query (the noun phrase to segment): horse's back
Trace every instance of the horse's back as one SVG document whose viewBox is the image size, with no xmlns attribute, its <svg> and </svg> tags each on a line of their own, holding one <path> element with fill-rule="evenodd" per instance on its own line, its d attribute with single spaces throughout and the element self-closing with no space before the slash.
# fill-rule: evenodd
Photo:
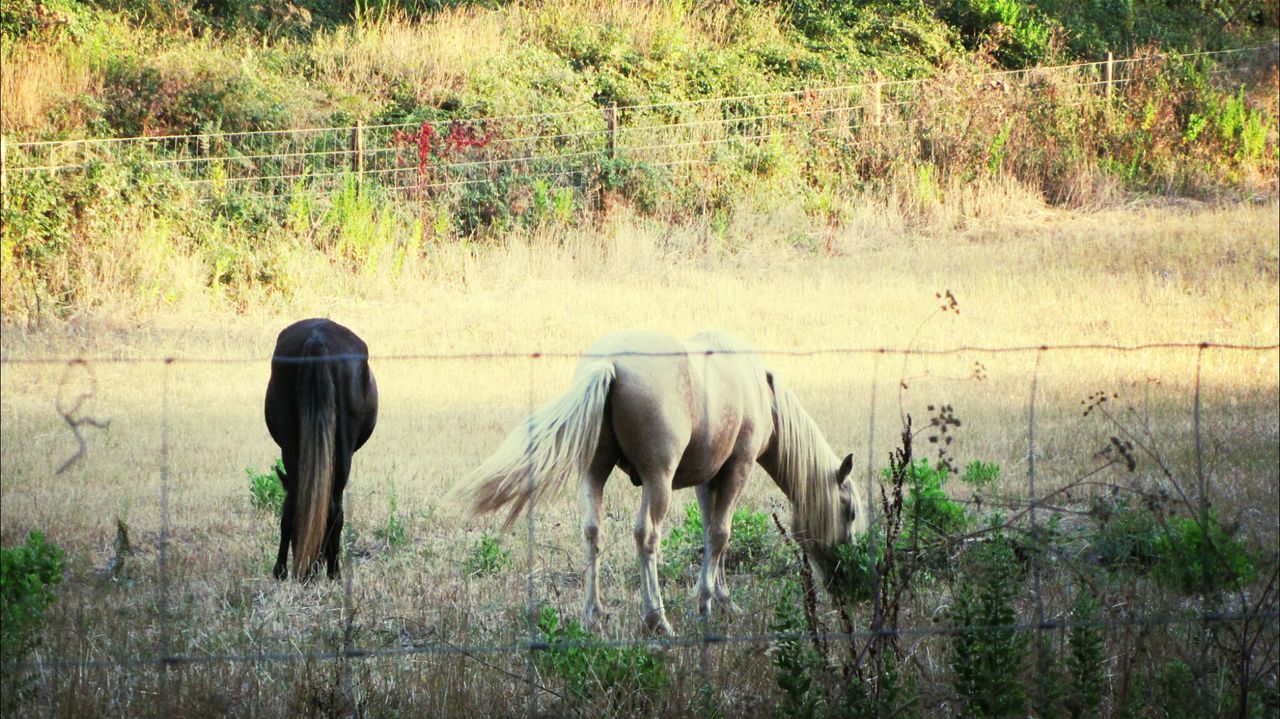
<svg viewBox="0 0 1280 719">
<path fill-rule="evenodd" d="M 353 450 L 364 444 L 372 432 L 376 419 L 378 405 L 376 383 L 368 366 L 368 347 L 360 337 L 346 327 L 326 318 L 313 318 L 293 323 L 280 332 L 273 355 L 266 399 L 266 412 L 269 431 L 282 447 L 287 435 L 295 431 L 300 393 L 314 390 L 302 385 L 309 370 L 321 368 L 331 371 L 337 393 L 335 400 L 339 405 L 340 424 L 345 426 Z"/>
<path fill-rule="evenodd" d="M 324 347 L 327 355 L 348 355 L 367 361 L 368 349 L 364 341 L 352 331 L 344 326 L 326 318 L 313 318 L 296 322 L 281 331 L 278 337 L 273 358 L 300 358 L 306 356 L 305 349 L 310 342 L 314 346 L 318 343 Z"/>
<path fill-rule="evenodd" d="M 584 354 L 580 368 L 602 360 L 613 363 L 616 372 L 609 407 L 611 429 L 625 457 L 633 465 L 676 470 L 676 486 L 688 486 L 708 480 L 735 451 L 760 452 L 771 428 L 762 367 L 748 346 L 722 333 L 701 333 L 685 340 L 650 331 L 628 331 L 606 334 L 591 345 Z"/>
</svg>

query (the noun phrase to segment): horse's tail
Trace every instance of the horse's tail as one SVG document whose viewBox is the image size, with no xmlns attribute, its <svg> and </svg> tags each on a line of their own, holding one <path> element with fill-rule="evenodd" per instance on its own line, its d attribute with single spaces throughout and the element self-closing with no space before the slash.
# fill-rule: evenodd
<svg viewBox="0 0 1280 719">
<path fill-rule="evenodd" d="M 329 508 L 333 487 L 336 417 L 336 392 L 332 362 L 324 361 L 327 353 L 323 340 L 312 336 L 305 342 L 300 353 L 303 359 L 298 370 L 299 418 L 299 476 L 296 482 L 296 524 L 293 573 L 296 579 L 303 580 L 309 577 L 315 562 L 319 561 L 328 521 Z"/>
<path fill-rule="evenodd" d="M 512 505 L 502 527 L 508 528 L 530 501 L 537 501 L 561 488 L 571 474 L 581 476 L 587 472 L 598 447 L 605 406 L 616 372 L 612 361 L 598 361 L 583 368 L 565 393 L 537 410 L 524 422 L 510 433 L 497 450 L 460 485 L 459 493 L 472 515 L 494 512 L 507 505 Z"/>
</svg>

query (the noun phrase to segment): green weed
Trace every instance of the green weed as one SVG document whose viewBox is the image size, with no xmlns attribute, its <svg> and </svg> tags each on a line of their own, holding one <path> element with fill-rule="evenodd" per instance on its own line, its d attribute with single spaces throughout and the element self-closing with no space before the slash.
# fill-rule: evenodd
<svg viewBox="0 0 1280 719">
<path fill-rule="evenodd" d="M 563 620 L 553 607 L 544 605 L 539 612 L 537 626 L 545 642 L 551 645 L 535 654 L 535 661 L 542 672 L 555 675 L 563 681 L 570 697 L 579 702 L 604 699 L 613 711 L 628 714 L 642 713 L 670 683 L 669 671 L 663 654 L 638 645 L 612 647 L 603 645 L 593 638 L 576 619 Z"/>
<path fill-rule="evenodd" d="M 388 514 L 383 526 L 375 530 L 375 536 L 382 540 L 386 543 L 388 550 L 394 550 L 404 545 L 407 540 L 406 525 L 404 517 L 398 510 L 398 497 L 394 485 L 391 485 L 388 502 L 389 506 Z"/>
<path fill-rule="evenodd" d="M 285 492 L 281 479 L 284 473 L 283 459 L 277 459 L 270 470 L 263 472 L 258 472 L 251 468 L 245 468 L 248 477 L 251 502 L 253 508 L 275 514 L 280 514 L 283 506 Z"/>
<path fill-rule="evenodd" d="M 489 575 L 497 573 L 512 566 L 511 551 L 501 546 L 497 537 L 484 531 L 463 563 L 463 572 L 468 577 L 476 577 Z"/>
<path fill-rule="evenodd" d="M 24 544 L 0 549 L 0 654 L 6 662 L 19 661 L 39 643 L 39 633 L 43 627 L 45 610 L 56 600 L 55 588 L 62 583 L 65 564 L 63 550 L 48 540 L 38 530 L 31 530 Z"/>
<path fill-rule="evenodd" d="M 742 567 L 751 567 L 753 574 L 768 573 L 775 562 L 784 562 L 780 538 L 766 512 L 737 507 L 731 521 L 730 539 L 724 562 L 725 572 L 732 572 Z M 662 542 L 662 564 L 659 570 L 666 579 L 675 579 L 691 568 L 700 566 L 704 547 L 704 531 L 698 503 L 689 503 L 686 507 L 684 520 L 674 525 Z"/>
</svg>

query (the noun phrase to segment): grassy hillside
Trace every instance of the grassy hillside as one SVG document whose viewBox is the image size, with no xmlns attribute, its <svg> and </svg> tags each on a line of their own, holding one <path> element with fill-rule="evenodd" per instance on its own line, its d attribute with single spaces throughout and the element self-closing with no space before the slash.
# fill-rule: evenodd
<svg viewBox="0 0 1280 719">
<path fill-rule="evenodd" d="M 1275 2 L 1138 2 L 1088 4 L 1010 0 L 901 0 L 893 1 L 733 0 L 718 2 L 650 2 L 619 0 L 531 3 L 414 1 L 253 3 L 243 0 L 196 2 L 13 0 L 3 7 L 4 133 L 14 139 L 254 130 L 367 122 L 398 122 L 426 116 L 525 113 L 571 109 L 583 103 L 628 104 L 741 94 L 847 81 L 874 70 L 891 79 L 927 75 L 948 64 L 985 58 L 1010 68 L 1130 53 L 1145 45 L 1185 52 L 1275 40 Z"/>
<path fill-rule="evenodd" d="M 629 154 L 584 160 L 563 187 L 495 171 L 454 191 L 411 202 L 375 191 L 293 189 L 265 200 L 248 195 L 198 196 L 139 153 L 95 161 L 66 174 L 10 173 L 4 194 L 2 311 L 6 324 L 35 324 L 84 312 L 146 313 L 183 307 L 245 310 L 258 302 L 277 303 L 304 287 L 335 290 L 431 277 L 433 248 L 459 243 L 478 248 L 550 233 L 592 233 L 602 217 L 619 212 L 645 222 L 699 227 L 705 252 L 734 252 L 762 218 L 773 218 L 782 242 L 804 252 L 838 252 L 832 240 L 865 207 L 885 208 L 910 232 L 963 226 L 1013 193 L 1048 205 L 1099 208 L 1136 196 L 1184 196 L 1218 201 L 1273 196 L 1278 161 L 1275 53 L 1255 53 L 1243 67 L 1224 68 L 1217 59 L 1179 54 L 1275 40 L 1275 3 L 1137 2 L 1093 5 L 1007 0 L 840 2 L 655 2 L 590 0 L 562 3 L 391 3 L 101 2 L 15 0 L 3 6 L 3 125 L 6 141 L 238 131 L 428 121 L 443 129 L 451 119 L 562 112 L 764 93 L 878 79 L 924 78 L 929 84 L 885 123 L 896 129 L 858 137 L 737 137 L 679 158 L 694 170 L 681 174 Z M 1015 88 L 979 78 L 979 72 L 1101 57 L 1107 49 L 1149 58 L 1114 98 L 1050 78 Z M 623 122 L 674 122 L 678 115 L 658 109 L 628 114 Z M 711 108 L 729 115 L 773 112 L 765 105 Z"/>
</svg>

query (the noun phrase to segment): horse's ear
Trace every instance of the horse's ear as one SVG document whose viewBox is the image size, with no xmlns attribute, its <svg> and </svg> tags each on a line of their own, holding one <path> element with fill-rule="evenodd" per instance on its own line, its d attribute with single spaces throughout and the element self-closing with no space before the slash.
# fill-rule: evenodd
<svg viewBox="0 0 1280 719">
<path fill-rule="evenodd" d="M 846 456 L 841 464 L 836 476 L 836 484 L 841 484 L 851 474 L 853 466 L 853 455 L 851 454 Z"/>
<path fill-rule="evenodd" d="M 774 391 L 774 374 L 770 371 L 766 370 L 766 381 L 771 391 Z"/>
</svg>

